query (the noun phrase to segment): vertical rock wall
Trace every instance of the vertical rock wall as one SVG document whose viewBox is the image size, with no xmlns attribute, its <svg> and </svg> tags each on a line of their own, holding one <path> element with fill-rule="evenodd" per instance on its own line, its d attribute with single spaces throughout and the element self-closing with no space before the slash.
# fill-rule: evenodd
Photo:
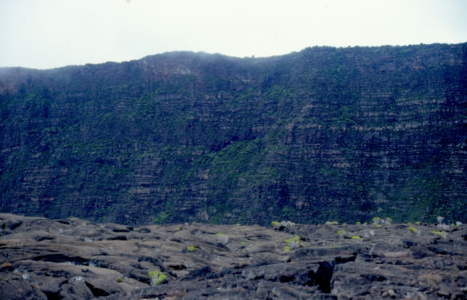
<svg viewBox="0 0 467 300">
<path fill-rule="evenodd" d="M 374 216 L 387 216 L 396 221 L 430 221 L 440 214 L 453 221 L 467 221 L 466 179 L 467 145 L 467 44 L 454 45 L 426 45 L 401 47 L 311 48 L 284 56 L 258 59 L 246 58 L 242 59 L 199 53 L 176 52 L 153 56 L 130 62 L 67 67 L 44 71 L 16 68 L 0 68 L 0 207 L 2 211 L 58 218 L 72 216 L 110 222 L 131 223 L 199 221 L 217 223 L 269 224 L 272 220 L 287 219 L 303 223 L 312 223 L 334 220 L 345 222 L 367 221 Z"/>
</svg>

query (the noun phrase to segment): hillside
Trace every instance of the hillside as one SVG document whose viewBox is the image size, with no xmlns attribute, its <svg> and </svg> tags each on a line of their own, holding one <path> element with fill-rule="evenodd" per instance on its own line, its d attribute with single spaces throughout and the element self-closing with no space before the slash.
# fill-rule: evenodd
<svg viewBox="0 0 467 300">
<path fill-rule="evenodd" d="M 0 211 L 57 218 L 76 217 L 95 221 L 131 224 L 201 222 L 220 224 L 268 224 L 272 221 L 285 219 L 300 223 L 322 223 L 329 220 L 344 222 L 369 221 L 375 216 L 391 217 L 395 221 L 433 221 L 440 214 L 450 221 L 467 222 L 467 129 L 467 44 L 451 45 L 435 45 L 338 48 L 316 47 L 282 56 L 266 58 L 237 58 L 201 53 L 177 52 L 151 56 L 130 62 L 66 67 L 49 70 L 14 68 L 0 68 Z"/>
</svg>

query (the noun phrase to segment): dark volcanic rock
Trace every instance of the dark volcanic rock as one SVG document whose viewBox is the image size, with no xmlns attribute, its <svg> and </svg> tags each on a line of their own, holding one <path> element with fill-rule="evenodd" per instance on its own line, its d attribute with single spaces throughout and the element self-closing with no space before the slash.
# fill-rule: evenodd
<svg viewBox="0 0 467 300">
<path fill-rule="evenodd" d="M 203 222 L 222 224 L 268 224 L 272 221 L 286 218 L 298 223 L 322 223 L 333 220 L 350 223 L 367 221 L 377 214 L 401 222 L 414 221 L 433 222 L 438 215 L 444 216 L 449 223 L 456 221 L 467 223 L 466 167 L 467 163 L 467 43 L 456 45 L 434 45 L 337 48 L 317 47 L 278 57 L 244 59 L 201 53 L 176 52 L 146 57 L 138 61 L 67 67 L 43 71 L 18 68 L 0 68 L 0 211 L 64 219 L 73 216 L 94 221 L 131 224 Z M 128 228 L 113 227 L 117 233 L 127 233 Z M 19 223 L 2 224 L 13 231 Z"/>
<path fill-rule="evenodd" d="M 115 224 L 96 224 L 73 218 L 61 222 L 40 218 L 0 214 L 0 222 L 21 221 L 22 225 L 12 230 L 4 228 L 0 233 L 0 299 L 251 299 L 451 299 L 465 299 L 467 295 L 467 249 L 464 237 L 467 232 L 467 225 L 446 228 L 447 235 L 432 234 L 438 227 L 431 225 L 413 225 L 420 233 L 416 236 L 404 225 L 300 225 L 290 226 L 289 231 L 299 235 L 300 242 L 297 249 L 284 249 L 287 240 L 295 236 L 285 231 L 257 226 L 211 225 L 195 223 L 187 225 L 156 225 L 133 228 L 125 240 L 109 238 L 116 236 Z M 152 286 L 148 272 L 161 272 L 165 277 L 159 285 Z M 53 239 L 36 239 L 44 233 Z M 94 238 L 84 238 L 91 232 Z"/>
</svg>

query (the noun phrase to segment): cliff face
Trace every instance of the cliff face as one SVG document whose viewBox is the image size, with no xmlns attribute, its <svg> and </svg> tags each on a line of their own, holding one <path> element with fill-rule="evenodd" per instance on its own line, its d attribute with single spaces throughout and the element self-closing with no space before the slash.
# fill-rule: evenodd
<svg viewBox="0 0 467 300">
<path fill-rule="evenodd" d="M 0 207 L 2 211 L 58 218 L 72 216 L 107 222 L 131 223 L 199 221 L 217 223 L 267 224 L 274 220 L 287 219 L 302 223 L 315 223 L 334 219 L 343 222 L 367 221 L 374 216 L 390 217 L 396 221 L 430 221 L 440 214 L 453 221 L 467 221 L 467 44 L 454 45 L 427 45 L 400 47 L 312 48 L 284 56 L 258 59 L 181 52 L 150 56 L 137 61 L 69 67 L 43 71 L 17 68 L 0 68 Z"/>
</svg>

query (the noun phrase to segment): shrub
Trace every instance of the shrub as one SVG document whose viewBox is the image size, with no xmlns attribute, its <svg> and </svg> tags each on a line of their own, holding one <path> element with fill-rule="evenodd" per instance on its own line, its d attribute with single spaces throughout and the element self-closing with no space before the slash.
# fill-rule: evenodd
<svg viewBox="0 0 467 300">
<path fill-rule="evenodd" d="M 364 239 L 359 236 L 355 235 L 351 237 L 351 240 L 360 241 L 364 241 L 362 240 Z"/>
<path fill-rule="evenodd" d="M 300 245 L 300 237 L 298 236 L 293 237 L 295 238 L 286 239 L 285 241 L 287 244 L 290 250 L 292 250 L 298 248 Z"/>
<path fill-rule="evenodd" d="M 195 249 L 195 246 L 188 246 L 187 249 L 190 253 L 191 252 L 195 251 L 196 247 Z"/>
<path fill-rule="evenodd" d="M 157 270 L 155 271 L 149 272 L 148 275 L 151 280 L 151 286 L 156 286 L 162 283 L 166 280 L 166 276 L 161 272 Z"/>
<path fill-rule="evenodd" d="M 410 233 L 415 234 L 413 235 L 418 235 L 418 231 L 419 232 L 416 228 L 412 227 L 409 227 L 408 229 Z"/>
<path fill-rule="evenodd" d="M 337 225 L 340 224 L 336 221 L 328 221 L 324 224 L 327 225 Z"/>
<path fill-rule="evenodd" d="M 337 235 L 341 238 L 349 238 L 350 236 L 350 234 L 343 230 L 339 230 L 337 233 Z"/>
<path fill-rule="evenodd" d="M 449 225 L 443 224 L 438 224 L 437 227 L 438 228 L 442 230 L 448 230 L 450 228 Z"/>
<path fill-rule="evenodd" d="M 374 217 L 372 220 L 374 224 L 379 224 L 381 220 L 379 217 Z"/>
<path fill-rule="evenodd" d="M 229 236 L 226 235 L 221 233 L 220 233 L 216 234 L 216 235 L 218 239 L 219 243 L 224 244 L 224 245 L 228 243 L 229 239 Z"/>
<path fill-rule="evenodd" d="M 295 223 L 288 221 L 284 221 L 278 222 L 274 221 L 270 224 L 276 229 L 283 230 L 284 228 L 289 227 L 295 226 Z"/>
<path fill-rule="evenodd" d="M 286 246 L 285 248 L 284 246 L 283 253 L 287 253 L 290 252 L 290 247 Z"/>
<path fill-rule="evenodd" d="M 447 237 L 447 233 L 444 231 L 432 231 L 431 233 L 435 235 L 444 239 L 448 238 Z"/>
<path fill-rule="evenodd" d="M 273 221 L 271 224 L 274 229 L 277 230 L 283 230 L 285 227 L 280 223 L 282 222 L 279 222 Z"/>
<path fill-rule="evenodd" d="M 281 221 L 281 222 L 280 224 L 285 227 L 290 227 L 295 226 L 295 223 L 288 221 Z"/>
</svg>

